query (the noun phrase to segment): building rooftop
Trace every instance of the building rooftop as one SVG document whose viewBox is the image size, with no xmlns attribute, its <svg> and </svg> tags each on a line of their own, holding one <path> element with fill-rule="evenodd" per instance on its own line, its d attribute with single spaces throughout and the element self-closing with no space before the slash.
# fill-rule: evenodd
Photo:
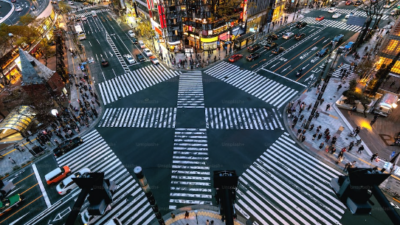
<svg viewBox="0 0 400 225">
<path fill-rule="evenodd" d="M 41 63 L 27 52 L 21 49 L 19 49 L 20 60 L 22 73 L 22 86 L 36 84 L 43 84 L 45 80 L 46 81 L 50 79 L 54 72 L 47 67 Z"/>
</svg>

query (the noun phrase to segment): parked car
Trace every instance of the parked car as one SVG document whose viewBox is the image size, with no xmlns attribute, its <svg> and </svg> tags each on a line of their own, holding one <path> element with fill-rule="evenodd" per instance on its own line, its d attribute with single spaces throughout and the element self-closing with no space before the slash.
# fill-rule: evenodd
<svg viewBox="0 0 400 225">
<path fill-rule="evenodd" d="M 294 33 L 292 32 L 288 32 L 284 34 L 283 33 L 282 38 L 287 40 L 288 39 L 289 39 L 294 36 Z"/>
<path fill-rule="evenodd" d="M 303 38 L 307 35 L 304 33 L 299 33 L 295 35 L 295 39 L 298 40 L 304 39 Z"/>
<path fill-rule="evenodd" d="M 248 49 L 248 52 L 253 52 L 260 48 L 260 45 L 259 44 L 255 44 L 251 46 L 250 46 L 246 49 Z"/>
<path fill-rule="evenodd" d="M 317 52 L 316 56 L 322 57 L 329 53 L 329 49 L 327 48 L 323 48 L 318 52 Z"/>
<path fill-rule="evenodd" d="M 275 47 L 276 47 L 277 44 L 274 42 L 267 42 L 267 43 L 264 47 L 264 48 L 269 50 Z"/>
<path fill-rule="evenodd" d="M 137 54 L 136 57 L 139 62 L 145 61 L 145 57 L 141 54 Z"/>
<path fill-rule="evenodd" d="M 138 43 L 138 39 L 134 37 L 133 36 L 132 41 L 135 45 L 136 44 Z"/>
<path fill-rule="evenodd" d="M 69 167 L 68 166 L 64 166 L 55 169 L 45 175 L 45 179 L 47 184 L 49 185 L 53 183 L 56 183 L 60 181 L 66 177 L 67 176 L 71 175 L 71 172 Z"/>
<path fill-rule="evenodd" d="M 242 58 L 244 56 L 241 54 L 235 54 L 233 55 L 228 59 L 230 62 L 234 62 Z"/>
<path fill-rule="evenodd" d="M 278 47 L 272 50 L 273 55 L 274 54 L 278 54 L 286 50 L 285 49 L 285 48 L 282 47 Z"/>
<path fill-rule="evenodd" d="M 348 42 L 344 48 L 345 50 L 350 51 L 351 50 L 354 43 L 355 42 Z"/>
<path fill-rule="evenodd" d="M 57 147 L 53 150 L 54 155 L 55 157 L 59 157 L 75 148 L 83 143 L 83 141 L 81 137 L 76 137 L 72 139 L 68 139 L 62 143 Z"/>
<path fill-rule="evenodd" d="M 152 56 L 152 52 L 147 48 L 143 50 L 143 53 L 148 57 Z"/>
<path fill-rule="evenodd" d="M 88 168 L 82 168 L 77 172 L 71 175 L 66 178 L 56 186 L 56 189 L 59 195 L 64 195 L 71 192 L 73 189 L 77 187 L 77 185 L 73 180 L 72 178 L 75 178 L 83 176 L 85 174 L 90 172 L 90 169 Z"/>
<path fill-rule="evenodd" d="M 353 3 L 353 2 L 349 0 L 347 1 L 346 1 L 345 5 L 352 5 Z"/>
<path fill-rule="evenodd" d="M 125 57 L 129 64 L 133 64 L 137 62 L 136 61 L 132 56 L 132 55 L 127 54 L 126 56 L 125 54 Z"/>
<path fill-rule="evenodd" d="M 0 204 L 0 216 L 4 215 L 7 212 L 13 209 L 14 208 L 18 207 L 19 205 L 23 200 L 22 196 L 19 194 L 15 194 L 3 199 L 1 199 Z"/>
<path fill-rule="evenodd" d="M 101 65 L 104 67 L 108 66 L 109 64 L 107 60 L 103 59 L 101 59 Z"/>
<path fill-rule="evenodd" d="M 260 54 L 258 53 L 252 53 L 245 58 L 249 61 L 253 61 L 258 58 L 259 58 Z"/>
<path fill-rule="evenodd" d="M 340 13 L 336 13 L 332 15 L 332 18 L 338 18 L 342 15 Z"/>
<path fill-rule="evenodd" d="M 131 29 L 130 31 L 129 29 L 128 34 L 130 37 L 134 37 L 135 35 L 133 31 Z"/>
<path fill-rule="evenodd" d="M 321 16 L 316 17 L 316 21 L 322 21 L 324 18 L 325 17 L 321 15 Z"/>
<path fill-rule="evenodd" d="M 158 65 L 159 64 L 159 60 L 153 55 L 149 57 L 150 60 L 154 65 Z"/>
<path fill-rule="evenodd" d="M 336 8 L 333 8 L 333 7 L 328 10 L 329 13 L 333 13 L 336 12 Z"/>
<path fill-rule="evenodd" d="M 305 22 L 298 22 L 296 26 L 298 28 L 302 28 L 306 26 L 308 24 Z"/>
<path fill-rule="evenodd" d="M 336 36 L 331 42 L 331 44 L 336 43 L 337 44 L 342 42 L 344 37 L 344 35 L 342 34 L 340 34 Z"/>
<path fill-rule="evenodd" d="M 143 41 L 139 40 L 140 41 L 138 41 L 140 48 L 144 49 L 142 48 L 146 48 L 145 43 L 144 45 Z"/>
</svg>

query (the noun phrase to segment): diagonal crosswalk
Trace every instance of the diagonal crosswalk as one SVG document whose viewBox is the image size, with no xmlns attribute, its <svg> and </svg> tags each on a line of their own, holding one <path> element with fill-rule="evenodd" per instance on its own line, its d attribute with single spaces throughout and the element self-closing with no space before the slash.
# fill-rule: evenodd
<svg viewBox="0 0 400 225">
<path fill-rule="evenodd" d="M 334 77 L 341 77 L 340 71 L 342 68 L 347 70 L 348 72 L 350 68 L 350 65 L 348 64 L 343 64 L 342 66 L 334 71 L 332 75 Z"/>
<path fill-rule="evenodd" d="M 286 131 L 282 136 L 265 151 L 239 178 L 239 184 L 237 190 L 237 203 L 235 207 L 242 215 L 248 219 L 252 218 L 259 224 L 338 224 L 345 211 L 345 206 L 339 201 L 329 185 L 331 178 L 336 177 L 340 174 L 295 146 L 295 142 L 290 138 Z"/>
<path fill-rule="evenodd" d="M 339 13 L 344 15 L 341 16 L 344 16 L 353 12 L 354 16 L 363 17 L 367 17 L 367 15 L 365 11 L 361 11 L 348 9 L 342 9 L 336 8 L 336 11 L 334 12 Z M 386 20 L 390 17 L 387 15 L 383 15 L 381 19 L 382 20 Z M 322 8 L 319 10 L 323 11 L 327 11 L 330 9 L 328 8 Z"/>
<path fill-rule="evenodd" d="M 196 128 L 177 128 L 175 131 L 175 135 L 173 151 L 170 200 L 169 210 L 173 210 L 188 205 L 212 205 L 212 199 L 210 168 L 208 165 L 208 146 L 206 129 Z"/>
<path fill-rule="evenodd" d="M 111 10 L 109 9 L 96 9 L 98 10 L 93 10 L 82 12 L 80 12 L 76 14 L 75 15 L 76 18 L 83 16 L 88 17 L 88 16 L 92 16 L 93 15 L 92 11 L 95 11 L 96 13 L 107 12 Z"/>
<path fill-rule="evenodd" d="M 339 28 L 339 29 L 351 31 L 356 32 L 360 32 L 362 28 L 362 27 L 354 25 L 348 25 L 344 22 L 337 21 L 333 20 L 325 19 L 321 21 L 316 21 L 314 17 L 306 17 L 301 20 L 309 24 L 317 24 L 329 27 Z"/>
<path fill-rule="evenodd" d="M 103 216 L 96 218 L 95 224 L 104 224 L 117 215 L 123 224 L 149 224 L 155 217 L 146 197 L 144 193 L 138 184 L 101 136 L 95 129 L 81 138 L 85 141 L 82 145 L 62 156 L 56 159 L 59 166 L 68 165 L 73 173 L 83 168 L 88 168 L 92 171 L 101 172 L 105 172 L 105 178 L 115 180 L 118 186 L 118 190 L 113 197 L 112 209 Z M 77 196 L 80 192 L 80 188 L 76 188 L 69 195 Z"/>
<path fill-rule="evenodd" d="M 98 127 L 125 127 L 148 128 L 175 128 L 176 120 L 176 116 L 177 108 L 169 108 L 107 108 L 101 120 L 98 125 Z"/>
<path fill-rule="evenodd" d="M 201 71 L 191 71 L 183 73 L 179 77 L 179 86 L 178 95 L 177 108 L 204 108 L 204 99 L 203 88 L 202 75 Z"/>
<path fill-rule="evenodd" d="M 104 105 L 109 104 L 121 98 L 126 97 L 132 94 L 145 89 L 172 78 L 182 73 L 165 68 L 161 63 L 157 66 L 153 65 L 148 66 L 129 72 L 125 74 L 106 81 L 102 82 L 98 85 Z"/>
<path fill-rule="evenodd" d="M 205 112 L 206 124 L 206 129 L 244 129 L 267 130 L 272 130 L 280 128 L 283 131 L 283 127 L 275 110 L 270 111 L 264 108 L 206 108 Z"/>
<path fill-rule="evenodd" d="M 299 92 L 275 81 L 269 79 L 251 71 L 241 69 L 237 66 L 224 61 L 216 65 L 205 71 L 209 75 L 216 78 L 221 80 L 238 88 L 260 99 L 263 101 L 272 105 L 279 109 L 283 104 L 289 100 Z"/>
</svg>

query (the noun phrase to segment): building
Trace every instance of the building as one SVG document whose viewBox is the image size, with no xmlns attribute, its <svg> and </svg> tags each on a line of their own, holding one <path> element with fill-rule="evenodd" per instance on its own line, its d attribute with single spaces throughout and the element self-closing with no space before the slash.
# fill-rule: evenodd
<svg viewBox="0 0 400 225">
<path fill-rule="evenodd" d="M 384 64 L 389 65 L 392 61 L 392 60 L 400 51 L 400 20 L 397 20 L 390 33 L 386 34 L 383 40 L 378 53 L 378 60 L 376 64 L 376 68 L 379 69 L 383 63 Z M 398 60 L 391 71 L 393 73 L 400 74 L 400 63 Z"/>
<path fill-rule="evenodd" d="M 249 0 L 249 6 L 247 10 L 247 18 L 246 33 L 250 32 L 263 31 L 268 29 L 267 25 L 272 21 L 274 13 L 275 1 L 276 0 Z M 277 0 L 278 3 L 279 0 Z"/>
</svg>

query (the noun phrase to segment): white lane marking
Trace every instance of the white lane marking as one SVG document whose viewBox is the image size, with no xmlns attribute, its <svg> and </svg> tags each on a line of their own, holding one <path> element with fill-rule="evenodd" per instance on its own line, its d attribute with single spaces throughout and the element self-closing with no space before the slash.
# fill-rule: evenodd
<svg viewBox="0 0 400 225">
<path fill-rule="evenodd" d="M 51 207 L 51 203 L 48 196 L 43 184 L 42 179 L 41 181 L 40 175 L 37 169 L 36 164 L 32 164 L 32 169 L 33 169 L 37 180 L 41 191 L 46 204 L 48 208 Z"/>
</svg>

